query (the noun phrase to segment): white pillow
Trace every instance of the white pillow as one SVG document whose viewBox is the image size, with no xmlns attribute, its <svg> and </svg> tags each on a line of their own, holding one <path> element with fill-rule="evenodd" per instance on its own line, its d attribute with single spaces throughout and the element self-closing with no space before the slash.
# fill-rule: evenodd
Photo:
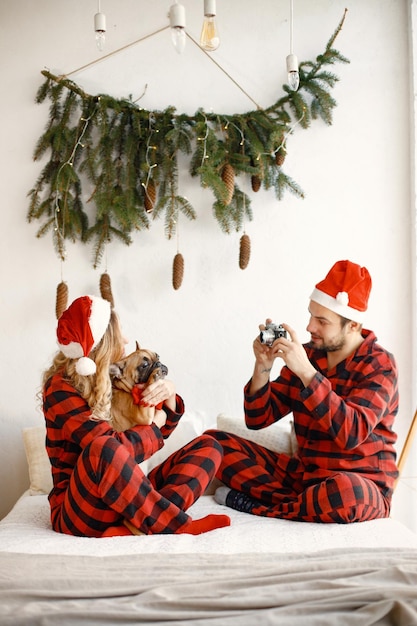
<svg viewBox="0 0 417 626">
<path fill-rule="evenodd" d="M 293 422 L 286 418 L 272 425 L 260 430 L 249 430 L 246 426 L 243 418 L 230 417 L 220 413 L 217 418 L 217 429 L 225 431 L 242 437 L 248 440 L 259 444 L 270 450 L 281 453 L 286 453 L 292 457 L 296 451 L 297 447 L 295 435 L 293 427 Z"/>
<path fill-rule="evenodd" d="M 37 495 L 48 494 L 52 488 L 52 481 L 51 468 L 45 445 L 46 430 L 45 426 L 38 426 L 34 427 L 29 427 L 22 430 L 23 441 L 28 465 L 30 484 L 29 491 L 30 495 Z"/>
</svg>

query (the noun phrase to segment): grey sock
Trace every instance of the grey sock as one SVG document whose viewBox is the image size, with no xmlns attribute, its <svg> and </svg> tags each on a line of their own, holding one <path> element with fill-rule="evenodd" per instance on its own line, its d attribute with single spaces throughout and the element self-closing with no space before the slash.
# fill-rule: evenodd
<svg viewBox="0 0 417 626">
<path fill-rule="evenodd" d="M 214 496 L 215 501 L 219 504 L 222 505 L 226 505 L 226 500 L 227 496 L 231 490 L 230 488 L 225 486 L 221 486 L 216 489 Z"/>
</svg>

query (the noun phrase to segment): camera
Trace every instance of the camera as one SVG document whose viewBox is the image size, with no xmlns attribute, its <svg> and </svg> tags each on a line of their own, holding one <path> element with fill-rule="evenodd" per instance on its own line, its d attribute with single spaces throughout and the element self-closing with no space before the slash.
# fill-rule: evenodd
<svg viewBox="0 0 417 626">
<path fill-rule="evenodd" d="M 260 331 L 260 342 L 269 345 L 267 346 L 272 346 L 273 342 L 278 338 L 284 337 L 285 338 L 287 337 L 287 333 L 285 329 L 284 329 L 282 325 L 278 325 L 271 323 L 266 325 L 265 330 Z"/>
</svg>

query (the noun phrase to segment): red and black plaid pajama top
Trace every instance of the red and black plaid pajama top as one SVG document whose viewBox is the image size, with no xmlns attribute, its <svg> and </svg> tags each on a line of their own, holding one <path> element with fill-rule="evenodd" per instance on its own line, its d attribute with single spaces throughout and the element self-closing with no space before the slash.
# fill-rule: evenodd
<svg viewBox="0 0 417 626">
<path fill-rule="evenodd" d="M 363 330 L 364 340 L 355 353 L 331 370 L 327 370 L 327 357 L 325 352 L 304 345 L 310 361 L 317 370 L 315 377 L 307 387 L 284 365 L 277 380 L 269 382 L 253 396 L 249 395 L 250 382 L 244 389 L 245 422 L 249 429 L 264 428 L 292 412 L 298 447 L 298 451 L 293 457 L 272 452 L 256 444 L 230 434 L 217 431 L 207 431 L 219 440 L 224 450 L 223 460 L 217 475 L 225 484 L 255 499 L 255 506 L 250 512 L 254 514 L 305 521 L 345 523 L 388 516 L 394 483 L 398 475 L 395 448 L 396 435 L 392 430 L 394 418 L 398 410 L 397 368 L 393 356 L 378 345 L 374 332 Z"/>
<path fill-rule="evenodd" d="M 85 399 L 58 373 L 46 383 L 43 398 L 43 408 L 47 427 L 46 446 L 52 468 L 53 488 L 49 496 L 52 526 L 56 531 L 73 535 L 99 537 L 111 528 L 122 527 L 124 519 L 146 534 L 175 533 L 191 520 L 185 512 L 206 489 L 220 464 L 222 453 L 220 444 L 205 434 L 195 439 L 157 466 L 146 476 L 138 464 L 150 457 L 164 445 L 163 440 L 173 432 L 184 411 L 183 400 L 177 395 L 176 413 L 164 406 L 167 417 L 166 424 L 160 429 L 154 424 L 147 426 L 136 426 L 124 432 L 115 432 L 107 421 L 91 419 L 91 411 Z"/>
</svg>

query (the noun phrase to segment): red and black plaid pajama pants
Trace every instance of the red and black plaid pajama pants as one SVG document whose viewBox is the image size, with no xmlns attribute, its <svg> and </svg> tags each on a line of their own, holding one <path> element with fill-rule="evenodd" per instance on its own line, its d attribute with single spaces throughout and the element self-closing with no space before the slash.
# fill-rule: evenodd
<svg viewBox="0 0 417 626">
<path fill-rule="evenodd" d="M 256 503 L 250 512 L 255 515 L 310 522 L 333 523 L 346 523 L 369 520 L 389 516 L 389 503 L 383 496 L 374 481 L 362 474 L 346 471 L 331 472 L 327 470 L 321 474 L 316 471 L 309 471 L 297 457 L 291 457 L 286 454 L 274 452 L 238 436 L 222 431 L 210 430 L 206 433 L 217 439 L 223 447 L 223 459 L 216 475 L 221 482 L 235 490 L 249 495 Z"/>
<path fill-rule="evenodd" d="M 111 527 L 122 525 L 124 518 L 145 534 L 174 533 L 191 519 L 185 512 L 203 493 L 214 476 L 222 458 L 221 445 L 212 437 L 203 434 L 169 457 L 146 476 L 125 447 L 116 439 L 110 436 L 100 436 L 84 449 L 77 461 L 62 504 L 51 511 L 53 529 L 59 532 L 80 536 L 100 537 Z"/>
</svg>

